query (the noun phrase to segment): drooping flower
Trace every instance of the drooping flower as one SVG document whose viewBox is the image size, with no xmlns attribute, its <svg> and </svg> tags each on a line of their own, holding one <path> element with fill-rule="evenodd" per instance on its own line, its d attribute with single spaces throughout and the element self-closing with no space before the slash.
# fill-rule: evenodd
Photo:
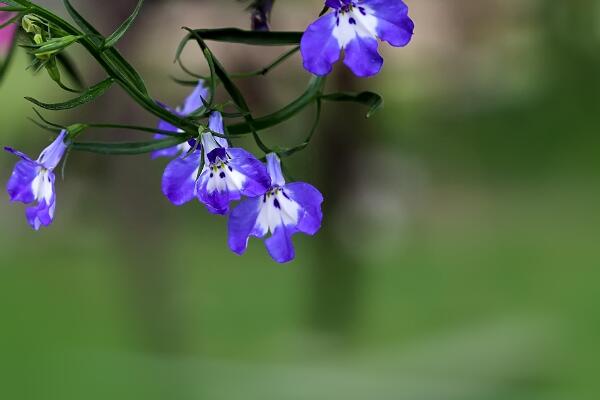
<svg viewBox="0 0 600 400">
<path fill-rule="evenodd" d="M 160 106 L 182 117 L 186 117 L 203 106 L 203 99 L 207 99 L 209 92 L 209 88 L 206 87 L 203 80 L 199 80 L 197 85 L 193 91 L 185 100 L 182 106 L 175 109 L 173 109 L 163 104 L 159 103 Z M 178 145 L 166 149 L 158 150 L 152 153 L 152 158 L 165 157 L 172 158 L 178 155 L 187 153 L 191 148 L 187 141 Z M 166 121 L 160 120 L 156 128 L 162 131 L 182 133 L 184 132 Z M 156 134 L 154 139 L 164 139 L 169 136 L 161 134 Z"/>
<path fill-rule="evenodd" d="M 301 40 L 301 50 L 305 69 L 316 75 L 323 76 L 330 73 L 334 63 L 338 62 L 342 49 L 345 53 L 344 62 L 358 77 L 367 77 L 375 75 L 380 71 L 383 64 L 383 59 L 378 51 L 378 39 L 385 41 L 396 47 L 402 47 L 409 43 L 413 34 L 414 24 L 408 15 L 408 6 L 401 0 L 326 0 L 325 4 L 335 11 L 324 15 L 308 27 Z"/>
<path fill-rule="evenodd" d="M 280 263 L 290 262 L 296 256 L 291 236 L 298 232 L 313 235 L 317 233 L 321 226 L 323 196 L 316 188 L 309 184 L 300 182 L 286 184 L 281 168 L 280 160 L 276 154 L 268 154 L 267 159 L 267 167 L 271 180 L 271 186 L 259 196 L 247 199 L 242 202 L 232 211 L 228 225 L 229 246 L 232 251 L 240 255 L 246 251 L 250 235 L 261 239 L 270 233 L 270 237 L 264 241 L 271 258 Z"/>
<path fill-rule="evenodd" d="M 209 117 L 209 126 L 210 132 L 203 133 L 200 146 L 190 153 L 182 154 L 169 163 L 163 176 L 162 186 L 164 195 L 175 205 L 182 205 L 196 198 L 205 205 L 210 212 L 216 214 L 226 214 L 229 210 L 230 203 L 239 199 L 243 196 L 255 196 L 264 192 L 269 184 L 269 178 L 265 166 L 250 153 L 240 148 L 230 148 L 226 139 L 214 136 L 211 132 L 223 134 L 224 130 L 222 117 L 220 113 L 214 111 Z M 203 152 L 204 154 L 204 168 L 200 171 Z"/>
<path fill-rule="evenodd" d="M 12 202 L 17 201 L 27 204 L 35 203 L 32 207 L 26 208 L 26 218 L 33 229 L 38 230 L 43 226 L 48 226 L 53 222 L 56 203 L 56 198 L 54 186 L 55 180 L 54 170 L 62 158 L 67 148 L 65 141 L 67 131 L 63 130 L 51 145 L 44 150 L 35 162 L 23 153 L 6 146 L 5 150 L 21 158 L 15 167 L 7 185 L 7 191 Z"/>
</svg>

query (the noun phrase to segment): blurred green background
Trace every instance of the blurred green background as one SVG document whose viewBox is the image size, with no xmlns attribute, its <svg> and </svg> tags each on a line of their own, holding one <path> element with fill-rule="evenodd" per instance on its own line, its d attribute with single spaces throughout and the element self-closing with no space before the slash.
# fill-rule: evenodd
<svg viewBox="0 0 600 400">
<path fill-rule="evenodd" d="M 36 233 L 28 228 L 21 205 L 0 201 L 0 399 L 230 399 L 409 399 L 413 400 L 596 399 L 600 396 L 597 362 L 600 355 L 599 277 L 600 127 L 600 2 L 595 0 L 554 1 L 548 0 L 408 0 L 416 30 L 413 42 L 404 50 L 381 46 L 387 62 L 382 73 L 374 79 L 356 81 L 340 65 L 328 82 L 328 90 L 376 90 L 385 97 L 386 107 L 367 122 L 361 106 L 328 104 L 314 143 L 287 163 L 295 178 L 315 183 L 326 196 L 324 229 L 314 238 L 296 237 L 297 261 L 283 266 L 271 262 L 261 242 L 253 240 L 247 255 L 238 258 L 227 249 L 225 222 L 196 203 L 180 208 L 172 207 L 160 192 L 160 178 L 167 160 L 152 161 L 148 156 L 116 158 L 72 152 L 59 191 L 57 218 L 52 228 Z M 243 4 L 232 1 L 154 1 L 148 1 L 138 21 L 119 48 L 144 76 L 154 97 L 176 106 L 190 90 L 173 83 L 168 75 L 183 76 L 171 60 L 182 33 L 180 27 L 249 26 Z M 42 73 L 34 77 L 24 70 L 28 61 L 21 50 L 0 89 L 2 145 L 12 145 L 35 156 L 49 141 L 49 135 L 25 119 L 34 114 L 24 95 L 51 102 L 67 98 Z M 268 76 L 240 84 L 258 115 L 275 109 L 301 93 L 309 77 L 297 57 Z M 75 111 L 45 116 L 62 123 L 109 121 L 153 126 L 156 122 L 115 87 L 98 102 Z M 320 10 L 321 1 L 278 0 L 273 17 L 273 29 L 303 30 Z M 282 50 L 220 45 L 214 50 L 231 72 L 261 68 Z M 106 34 L 116 27 L 131 11 L 134 1 L 106 2 L 77 0 L 73 3 Z M 312 109 L 264 137 L 271 145 L 299 142 L 311 123 Z M 81 49 L 71 51 L 90 85 L 105 78 Z M 118 131 L 85 133 L 90 140 L 146 140 L 147 136 Z M 1 181 L 4 186 L 16 159 L 7 153 L 0 158 Z M 190 45 L 185 61 L 198 72 L 206 70 L 199 53 Z M 60 1 L 39 1 L 63 14 Z"/>
</svg>

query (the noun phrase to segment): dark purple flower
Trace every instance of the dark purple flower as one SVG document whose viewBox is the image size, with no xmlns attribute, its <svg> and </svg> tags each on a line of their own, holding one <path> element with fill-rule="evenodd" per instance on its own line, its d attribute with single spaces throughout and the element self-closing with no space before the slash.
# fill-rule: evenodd
<svg viewBox="0 0 600 400">
<path fill-rule="evenodd" d="M 182 117 L 187 116 L 204 105 L 202 99 L 207 99 L 209 92 L 209 88 L 205 87 L 203 80 L 199 80 L 197 85 L 194 90 L 185 100 L 182 106 L 175 109 L 172 109 L 165 105 L 159 103 L 162 107 Z M 187 142 L 169 148 L 156 151 L 152 153 L 152 158 L 165 157 L 172 158 L 180 154 L 187 153 L 191 148 Z M 168 122 L 161 120 L 158 124 L 157 129 L 164 131 L 177 132 L 182 133 L 182 131 Z M 161 134 L 156 134 L 154 139 L 166 139 L 168 136 Z"/>
<path fill-rule="evenodd" d="M 56 199 L 54 187 L 55 179 L 54 170 L 62 158 L 67 148 L 65 141 L 67 131 L 63 130 L 51 145 L 44 150 L 35 162 L 26 155 L 7 146 L 5 150 L 21 158 L 15 167 L 7 185 L 7 191 L 12 202 L 17 201 L 27 204 L 36 203 L 33 207 L 27 208 L 26 213 L 27 220 L 34 230 L 39 230 L 41 226 L 49 226 L 53 221 L 56 203 Z"/>
<path fill-rule="evenodd" d="M 228 225 L 229 245 L 232 251 L 241 255 L 246 251 L 249 237 L 253 236 L 263 238 L 270 232 L 271 236 L 264 241 L 271 258 L 280 263 L 290 262 L 295 257 L 295 253 L 292 239 L 293 234 L 300 232 L 310 235 L 316 234 L 321 227 L 322 217 L 321 205 L 323 201 L 323 197 L 319 191 L 310 184 L 299 182 L 286 184 L 281 169 L 280 160 L 276 154 L 268 154 L 267 159 L 267 167 L 271 180 L 271 186 L 259 196 L 248 199 L 242 202 L 232 211 Z"/>
<path fill-rule="evenodd" d="M 317 75 L 322 76 L 329 74 L 334 64 L 339 60 L 342 49 L 345 54 L 344 62 L 358 77 L 367 77 L 375 75 L 380 71 L 383 64 L 383 59 L 378 52 L 378 39 L 387 42 L 396 47 L 406 46 L 410 41 L 413 33 L 414 25 L 408 14 L 408 8 L 402 0 L 326 0 L 325 5 L 335 10 L 321 17 L 308 27 L 301 40 L 301 49 L 305 69 Z"/>
<path fill-rule="evenodd" d="M 210 212 L 216 214 L 226 214 L 229 210 L 230 203 L 239 199 L 243 196 L 255 196 L 263 193 L 269 185 L 269 179 L 265 166 L 250 153 L 240 148 L 230 148 L 226 139 L 214 136 L 211 132 L 223 134 L 224 130 L 222 117 L 220 113 L 212 112 L 209 121 L 209 132 L 202 133 L 201 146 L 191 153 L 182 154 L 171 162 L 167 167 L 163 176 L 163 192 L 174 205 L 182 205 L 196 198 L 205 205 Z M 202 149 L 204 154 L 204 167 L 200 172 Z"/>
</svg>

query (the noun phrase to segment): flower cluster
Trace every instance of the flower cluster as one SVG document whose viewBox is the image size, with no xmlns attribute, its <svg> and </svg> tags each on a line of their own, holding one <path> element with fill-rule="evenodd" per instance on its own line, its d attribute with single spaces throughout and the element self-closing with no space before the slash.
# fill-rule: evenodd
<svg viewBox="0 0 600 400">
<path fill-rule="evenodd" d="M 397 47 L 408 45 L 412 37 L 414 25 L 408 14 L 408 8 L 402 0 L 326 0 L 324 13 L 302 33 L 269 32 L 269 18 L 274 2 L 270 0 L 254 1 L 251 7 L 254 32 L 226 29 L 205 30 L 184 28 L 190 33 L 178 48 L 178 57 L 188 41 L 195 39 L 210 67 L 211 75 L 203 80 L 192 72 L 194 89 L 180 107 L 172 108 L 155 100 L 149 95 L 142 78 L 113 46 L 130 27 L 143 4 L 140 0 L 133 14 L 111 36 L 103 37 L 67 2 L 67 11 L 82 30 L 31 1 L 25 2 L 7 0 L 5 10 L 16 11 L 15 15 L 0 11 L 0 37 L 0 54 L 12 45 L 17 26 L 13 23 L 19 20 L 34 66 L 38 69 L 44 67 L 62 89 L 82 94 L 66 102 L 50 104 L 27 98 L 40 107 L 52 110 L 74 108 L 100 97 L 111 85 L 118 83 L 130 97 L 160 120 L 156 128 L 103 124 L 77 124 L 62 130 L 36 160 L 10 147 L 4 149 L 20 158 L 8 182 L 7 189 L 11 201 L 26 203 L 26 219 L 35 231 L 53 223 L 56 207 L 55 170 L 69 149 L 111 154 L 130 154 L 151 153 L 152 159 L 169 158 L 161 183 L 162 194 L 177 207 L 197 199 L 211 214 L 228 217 L 228 245 L 233 252 L 241 255 L 246 251 L 250 237 L 263 238 L 269 254 L 276 262 L 290 262 L 295 256 L 292 238 L 297 232 L 313 236 L 321 228 L 323 196 L 314 186 L 301 182 L 286 183 L 279 157 L 290 155 L 306 147 L 316 128 L 316 123 L 307 140 L 298 146 L 274 152 L 262 142 L 256 128 L 263 129 L 276 126 L 296 114 L 308 104 L 314 103 L 318 106 L 317 123 L 323 101 L 352 101 L 371 106 L 369 117 L 383 102 L 375 92 L 323 94 L 325 79 L 343 52 L 345 64 L 359 77 L 373 76 L 381 70 L 384 61 L 378 51 L 379 40 Z M 236 84 L 205 43 L 205 39 L 265 45 L 299 44 L 261 71 L 237 75 L 238 77 L 264 75 L 297 51 L 301 52 L 305 69 L 314 75 L 305 94 L 277 112 L 255 119 Z M 61 82 L 58 63 L 64 63 L 71 70 L 65 51 L 75 43 L 82 44 L 108 74 L 107 79 L 84 91 L 70 89 Z M 136 143 L 94 143 L 73 141 L 84 129 L 93 128 L 125 128 L 154 134 L 153 141 Z M 262 161 L 243 148 L 232 146 L 230 137 L 250 133 L 265 156 Z M 220 83 L 230 96 L 231 102 L 215 105 L 213 89 Z M 223 117 L 243 119 L 245 121 L 225 127 Z M 223 113 L 228 104 L 236 106 L 237 112 Z M 61 127 L 48 121 L 38 114 L 43 121 L 53 127 Z"/>
</svg>

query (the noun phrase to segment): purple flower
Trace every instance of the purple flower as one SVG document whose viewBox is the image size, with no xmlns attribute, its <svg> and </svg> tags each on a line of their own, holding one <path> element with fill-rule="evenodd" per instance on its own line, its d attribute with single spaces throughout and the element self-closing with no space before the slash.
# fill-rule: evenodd
<svg viewBox="0 0 600 400">
<path fill-rule="evenodd" d="M 0 30 L 0 62 L 2 62 L 9 52 L 13 44 L 14 38 L 17 31 L 17 24 L 11 24 L 1 29 Z M 0 25 L 6 22 L 15 15 L 13 13 L 9 12 L 0 11 Z M 5 3 L 0 2 L 0 6 L 4 6 Z"/>
<path fill-rule="evenodd" d="M 229 210 L 229 204 L 233 201 L 239 200 L 243 196 L 256 196 L 264 193 L 270 182 L 266 169 L 252 154 L 240 148 L 229 148 L 227 141 L 223 138 L 216 137 L 210 132 L 202 133 L 201 147 L 188 154 L 183 154 L 172 161 L 167 167 L 163 176 L 162 188 L 165 195 L 174 205 L 182 205 L 190 201 L 195 197 L 204 204 L 211 213 L 225 215 Z M 222 115 L 214 111 L 209 118 L 209 129 L 213 132 L 224 134 Z M 200 172 L 202 153 L 202 148 L 204 153 L 204 167 Z"/>
<path fill-rule="evenodd" d="M 27 204 L 36 203 L 33 207 L 26 208 L 26 217 L 33 229 L 39 230 L 41 226 L 48 226 L 53 222 L 56 200 L 54 187 L 55 177 L 53 171 L 59 163 L 68 147 L 64 141 L 68 132 L 64 129 L 51 145 L 44 150 L 35 162 L 23 153 L 8 147 L 5 150 L 21 158 L 15 167 L 7 185 L 7 191 L 12 202 L 17 201 Z"/>
<path fill-rule="evenodd" d="M 295 257 L 295 253 L 292 239 L 293 234 L 300 232 L 310 235 L 316 234 L 321 227 L 322 217 L 321 205 L 323 201 L 323 197 L 319 191 L 310 184 L 300 182 L 286 184 L 281 169 L 280 160 L 276 154 L 268 154 L 267 159 L 267 166 L 271 181 L 271 186 L 259 196 L 242 201 L 232 212 L 228 223 L 229 245 L 232 251 L 241 255 L 246 251 L 249 237 L 253 236 L 261 238 L 270 233 L 270 237 L 265 240 L 266 247 L 271 257 L 279 263 L 289 262 Z"/>
<path fill-rule="evenodd" d="M 197 85 L 194 90 L 185 100 L 182 106 L 174 109 L 159 103 L 160 106 L 182 117 L 186 117 L 204 105 L 202 99 L 207 99 L 210 90 L 204 85 L 204 80 L 199 80 Z M 191 148 L 187 142 L 185 142 L 167 149 L 158 150 L 152 153 L 152 158 L 165 157 L 171 158 L 181 154 L 187 153 Z M 168 122 L 161 120 L 158 124 L 157 128 L 162 131 L 166 131 L 182 133 L 182 131 Z M 164 139 L 169 136 L 161 134 L 156 134 L 154 139 Z"/>
<path fill-rule="evenodd" d="M 378 39 L 385 41 L 396 47 L 406 46 L 410 41 L 413 33 L 414 25 L 408 14 L 408 8 L 402 0 L 328 0 L 324 3 L 335 11 L 323 16 L 308 27 L 301 40 L 301 49 L 305 69 L 319 76 L 324 76 L 331 72 L 333 64 L 337 62 L 343 49 L 345 56 L 344 62 L 358 77 L 367 77 L 375 75 L 380 71 L 383 64 L 383 59 L 378 52 Z"/>
</svg>

